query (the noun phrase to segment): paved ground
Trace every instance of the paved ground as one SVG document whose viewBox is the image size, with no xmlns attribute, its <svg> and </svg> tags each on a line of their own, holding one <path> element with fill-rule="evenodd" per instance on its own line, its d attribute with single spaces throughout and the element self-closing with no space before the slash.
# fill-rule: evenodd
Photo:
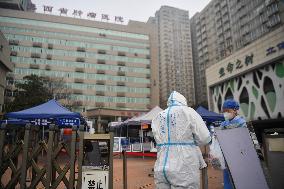
<svg viewBox="0 0 284 189">
<path fill-rule="evenodd" d="M 152 169 L 154 165 L 154 159 L 152 158 L 145 158 L 143 161 L 143 158 L 130 158 L 128 159 L 127 160 L 127 171 L 128 189 L 137 189 L 145 187 L 145 188 L 152 189 L 154 188 L 154 182 L 153 177 L 149 177 L 148 175 L 152 173 Z M 114 189 L 122 189 L 123 187 L 123 163 L 122 159 L 114 159 Z"/>
<path fill-rule="evenodd" d="M 153 189 L 155 188 L 154 183 L 154 181 L 153 177 L 149 177 L 148 175 L 152 172 L 152 169 L 154 165 L 155 159 L 153 158 L 145 158 L 144 160 L 141 158 L 129 158 L 128 160 L 127 158 L 128 172 L 128 189 L 143 189 L 141 188 Z M 223 188 L 222 183 L 222 173 L 223 172 L 214 170 L 211 166 L 208 169 L 208 188 L 211 189 L 221 189 Z M 123 187 L 123 169 L 122 171 L 123 164 L 122 159 L 114 159 L 114 189 L 122 189 Z"/>
<path fill-rule="evenodd" d="M 155 189 L 153 177 L 149 177 L 149 173 L 150 175 L 155 162 L 155 158 L 144 158 L 140 157 L 134 158 L 132 157 L 127 159 L 128 183 L 128 189 Z M 114 157 L 114 178 L 113 183 L 114 189 L 123 189 L 123 160 L 118 157 Z M 209 167 L 208 170 L 208 189 L 222 189 L 222 172 L 214 170 L 213 168 Z M 3 184 L 6 185 L 11 175 L 11 171 L 7 170 L 5 174 L 1 179 Z M 57 189 L 64 189 L 66 188 L 62 182 Z M 37 189 L 44 188 L 42 184 L 37 185 Z M 44 166 L 44 157 L 41 161 L 41 167 Z M 18 184 L 15 188 L 20 188 Z M 66 176 L 68 179 L 68 172 Z M 64 164 L 63 160 L 61 165 Z"/>
</svg>

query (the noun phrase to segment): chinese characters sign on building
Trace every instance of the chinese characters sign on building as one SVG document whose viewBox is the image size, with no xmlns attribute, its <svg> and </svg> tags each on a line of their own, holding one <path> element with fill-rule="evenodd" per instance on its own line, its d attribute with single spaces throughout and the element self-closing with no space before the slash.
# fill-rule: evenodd
<svg viewBox="0 0 284 189">
<path fill-rule="evenodd" d="M 278 42 L 277 47 L 269 47 L 266 51 L 266 56 L 270 55 L 276 52 L 277 52 L 277 49 L 279 51 L 284 49 L 284 41 L 283 41 L 279 43 Z"/>
<path fill-rule="evenodd" d="M 81 18 L 82 14 L 83 16 L 83 11 L 74 9 L 72 13 L 73 16 L 76 17 L 78 17 L 77 16 Z M 54 7 L 45 5 L 43 6 L 44 10 L 44 13 L 52 13 L 53 8 Z M 93 12 L 89 12 L 86 14 L 87 18 L 94 19 L 98 18 L 97 17 L 97 13 Z M 62 15 L 66 15 L 67 17 L 68 9 L 66 8 L 62 8 L 58 9 L 60 17 Z M 123 23 L 124 21 L 123 17 L 119 16 L 114 16 L 113 20 L 116 22 Z M 108 21 L 111 20 L 109 15 L 107 14 L 101 14 L 101 21 L 106 20 L 104 21 Z"/>
<path fill-rule="evenodd" d="M 242 62 L 242 60 L 238 59 L 237 60 L 233 62 L 229 62 L 226 67 L 221 67 L 219 70 L 219 77 L 222 77 L 226 75 L 227 74 L 231 74 L 235 71 L 244 67 L 245 66 L 250 66 L 248 65 L 253 64 L 253 56 L 254 56 L 252 52 L 250 55 L 246 55 L 243 61 L 245 62 Z"/>
</svg>

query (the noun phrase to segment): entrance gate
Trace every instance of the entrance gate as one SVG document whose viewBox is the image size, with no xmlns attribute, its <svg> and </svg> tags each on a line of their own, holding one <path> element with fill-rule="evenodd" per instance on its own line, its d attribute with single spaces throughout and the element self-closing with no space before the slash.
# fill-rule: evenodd
<svg viewBox="0 0 284 189">
<path fill-rule="evenodd" d="M 54 189 L 58 187 L 71 189 L 73 188 L 80 189 L 82 184 L 81 181 L 82 175 L 77 173 L 82 173 L 83 149 L 83 140 L 78 141 L 84 137 L 84 126 L 78 127 L 74 125 L 72 129 L 71 140 L 60 140 L 60 131 L 57 125 L 50 125 L 45 133 L 48 133 L 45 138 L 42 133 L 42 127 L 34 126 L 29 124 L 18 126 L 14 126 L 2 124 L 0 130 L 0 188 L 7 189 L 19 188 L 22 189 L 28 189 L 41 188 Z M 80 147 L 75 147 L 77 143 Z"/>
</svg>

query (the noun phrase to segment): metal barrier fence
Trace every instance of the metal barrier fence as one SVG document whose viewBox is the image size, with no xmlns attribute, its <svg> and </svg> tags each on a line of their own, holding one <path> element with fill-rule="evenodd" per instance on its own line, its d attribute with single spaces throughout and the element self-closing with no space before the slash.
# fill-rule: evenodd
<svg viewBox="0 0 284 189">
<path fill-rule="evenodd" d="M 42 127 L 32 125 L 28 124 L 24 126 L 14 126 L 2 124 L 0 130 L 0 188 L 7 189 L 14 188 L 27 189 L 40 188 L 53 189 L 62 186 L 70 189 L 75 188 L 80 189 L 82 175 L 80 173 L 82 169 L 83 151 L 83 140 L 78 140 L 83 138 L 84 132 L 84 126 L 77 127 L 75 126 L 72 128 L 71 141 L 60 140 L 60 131 L 57 125 L 50 125 L 47 131 L 48 134 L 46 138 L 42 137 Z M 79 144 L 76 151 L 76 144 Z"/>
</svg>

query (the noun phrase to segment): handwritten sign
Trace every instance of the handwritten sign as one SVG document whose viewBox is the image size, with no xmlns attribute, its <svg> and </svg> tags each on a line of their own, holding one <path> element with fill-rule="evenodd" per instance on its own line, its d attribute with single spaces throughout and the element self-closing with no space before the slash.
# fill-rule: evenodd
<svg viewBox="0 0 284 189">
<path fill-rule="evenodd" d="M 108 189 L 109 184 L 109 172 L 107 171 L 93 170 L 89 170 L 91 171 L 86 171 L 82 173 L 82 189 Z"/>
</svg>

